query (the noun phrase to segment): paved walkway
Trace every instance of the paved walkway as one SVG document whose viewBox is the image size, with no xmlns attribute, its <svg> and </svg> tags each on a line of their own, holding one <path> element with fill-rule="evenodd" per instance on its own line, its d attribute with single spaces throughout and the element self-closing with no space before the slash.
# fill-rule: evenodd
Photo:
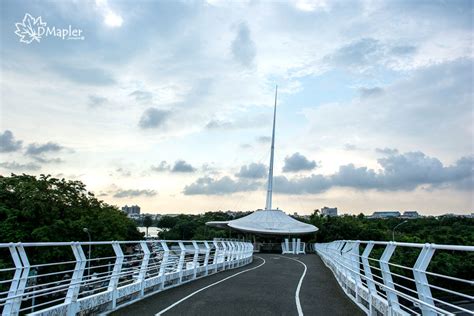
<svg viewBox="0 0 474 316">
<path fill-rule="evenodd" d="M 237 315 L 300 315 L 299 311 L 306 315 L 364 315 L 360 309 L 347 297 L 337 283 L 331 271 L 325 266 L 317 255 L 284 256 L 275 254 L 259 254 L 254 256 L 254 261 L 250 264 L 238 269 L 222 272 L 164 291 L 117 311 L 111 315 L 138 315 L 143 316 L 160 314 L 168 316 L 177 315 L 224 315 L 228 316 Z M 307 268 L 304 276 L 305 264 Z"/>
</svg>

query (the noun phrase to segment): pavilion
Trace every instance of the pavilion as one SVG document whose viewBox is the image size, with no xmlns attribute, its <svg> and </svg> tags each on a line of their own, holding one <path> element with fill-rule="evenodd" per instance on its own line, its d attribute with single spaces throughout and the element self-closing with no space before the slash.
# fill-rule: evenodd
<svg viewBox="0 0 474 316">
<path fill-rule="evenodd" d="M 319 229 L 313 225 L 301 222 L 289 216 L 279 209 L 272 209 L 273 170 L 274 158 L 275 130 L 277 95 L 277 89 L 275 92 L 275 98 L 273 124 L 270 161 L 268 180 L 268 185 L 266 201 L 266 205 L 264 210 L 258 210 L 247 216 L 233 220 L 227 221 L 215 221 L 207 222 L 206 225 L 213 227 L 231 229 L 246 233 L 261 235 L 291 236 L 315 233 Z"/>
</svg>

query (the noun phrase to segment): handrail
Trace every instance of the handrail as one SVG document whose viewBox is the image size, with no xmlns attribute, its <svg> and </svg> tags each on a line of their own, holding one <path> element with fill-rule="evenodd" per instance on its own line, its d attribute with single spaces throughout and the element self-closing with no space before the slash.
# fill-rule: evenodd
<svg viewBox="0 0 474 316">
<path fill-rule="evenodd" d="M 100 313 L 110 311 L 163 290 L 221 271 L 242 266 L 252 262 L 253 246 L 250 242 L 231 240 L 197 241 L 165 240 L 144 240 L 140 241 L 110 241 L 80 242 L 0 243 L 1 258 L 0 281 L 0 310 L 2 315 L 18 315 L 25 312 L 31 315 L 46 315 L 55 314 L 74 315 L 78 313 Z M 91 257 L 87 250 L 90 244 L 93 248 L 92 254 L 100 254 Z M 48 262 L 40 262 L 40 258 L 48 257 Z M 8 251 L 11 258 L 6 257 Z"/>
<path fill-rule="evenodd" d="M 377 314 L 390 315 L 403 315 L 420 314 L 424 316 L 441 315 L 453 315 L 461 313 L 468 315 L 474 315 L 472 290 L 468 287 L 474 285 L 474 280 L 468 280 L 435 272 L 426 271 L 436 251 L 445 250 L 456 252 L 474 252 L 474 246 L 405 243 L 399 242 L 340 240 L 328 243 L 314 244 L 314 249 L 319 255 L 323 261 L 332 271 L 343 290 L 361 309 L 369 315 Z M 416 249 L 418 253 L 416 261 L 412 267 L 389 262 L 396 250 L 402 247 Z M 454 288 L 447 288 L 439 284 L 432 284 L 434 280 L 428 280 L 428 276 L 442 278 L 449 281 Z M 379 251 L 383 251 L 380 258 L 369 257 L 373 252 L 374 246 L 379 246 Z M 471 307 L 461 306 L 460 299 L 468 300 Z M 403 270 L 399 273 L 395 273 L 390 270 L 392 266 Z M 451 297 L 438 297 L 440 293 L 448 293 Z M 372 272 L 376 270 L 379 275 Z"/>
</svg>

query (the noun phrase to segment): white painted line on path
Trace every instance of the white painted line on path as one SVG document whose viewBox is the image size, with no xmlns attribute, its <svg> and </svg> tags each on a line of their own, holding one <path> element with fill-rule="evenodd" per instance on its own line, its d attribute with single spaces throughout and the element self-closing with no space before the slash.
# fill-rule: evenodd
<svg viewBox="0 0 474 316">
<path fill-rule="evenodd" d="M 157 313 L 155 316 L 159 316 L 163 314 L 181 303 L 190 298 L 196 294 L 209 288 L 220 283 L 232 278 L 241 274 L 249 271 L 254 270 L 264 265 L 266 262 L 264 258 L 258 256 L 254 256 L 264 261 L 259 265 L 255 267 L 241 271 L 230 276 L 220 280 L 216 282 L 206 286 L 190 294 L 183 298 Z"/>
<path fill-rule="evenodd" d="M 302 309 L 300 301 L 299 295 L 303 280 L 306 274 L 307 270 L 307 266 L 301 261 L 294 258 L 282 256 L 279 256 L 286 259 L 288 259 L 293 260 L 297 262 L 298 262 L 304 266 L 304 270 L 302 275 L 299 281 L 295 294 L 295 300 L 299 316 L 303 316 L 304 315 Z"/>
</svg>

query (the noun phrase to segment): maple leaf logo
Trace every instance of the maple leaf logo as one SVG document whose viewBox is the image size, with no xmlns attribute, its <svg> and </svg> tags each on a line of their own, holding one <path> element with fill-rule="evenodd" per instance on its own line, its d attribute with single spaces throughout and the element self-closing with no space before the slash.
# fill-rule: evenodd
<svg viewBox="0 0 474 316">
<path fill-rule="evenodd" d="M 24 43 L 29 44 L 34 40 L 40 43 L 41 36 L 38 31 L 38 27 L 45 27 L 47 22 L 43 22 L 41 16 L 36 19 L 28 13 L 26 13 L 23 19 L 22 23 L 16 23 L 16 29 L 15 34 L 20 37 L 20 42 Z"/>
</svg>

